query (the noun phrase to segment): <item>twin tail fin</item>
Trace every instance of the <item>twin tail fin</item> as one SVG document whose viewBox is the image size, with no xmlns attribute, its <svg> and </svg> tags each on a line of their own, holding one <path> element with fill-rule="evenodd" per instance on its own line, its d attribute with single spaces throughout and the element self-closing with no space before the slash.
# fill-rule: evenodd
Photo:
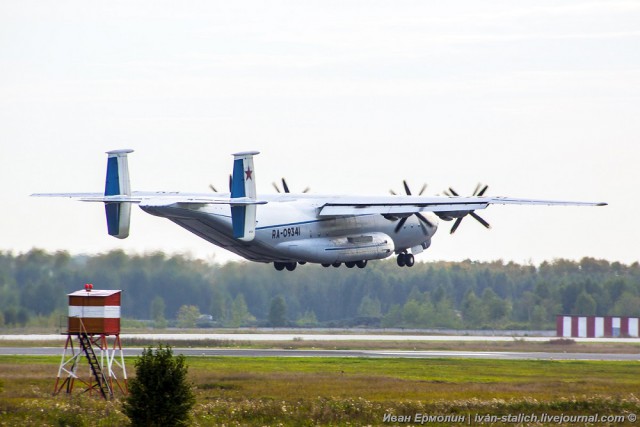
<svg viewBox="0 0 640 427">
<path fill-rule="evenodd" d="M 260 153 L 256 151 L 234 153 L 234 161 L 231 190 L 231 211 L 233 231 L 234 238 L 247 242 L 251 241 L 255 238 L 256 218 L 256 204 L 234 204 L 232 199 L 256 200 L 256 194 L 255 173 L 253 160 L 253 156 Z"/>
<path fill-rule="evenodd" d="M 128 163 L 128 154 L 134 151 L 130 149 L 108 151 L 107 169 L 104 196 L 111 196 L 121 195 L 125 196 L 131 196 L 131 190 Z M 128 237 L 130 228 L 131 206 L 131 202 L 105 202 L 105 208 L 108 230 L 108 234 L 117 238 L 122 239 Z"/>
</svg>

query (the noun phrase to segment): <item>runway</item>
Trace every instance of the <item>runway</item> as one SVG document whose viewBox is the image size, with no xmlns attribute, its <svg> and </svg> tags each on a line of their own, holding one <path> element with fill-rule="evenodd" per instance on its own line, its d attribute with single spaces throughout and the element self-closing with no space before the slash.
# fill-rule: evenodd
<svg viewBox="0 0 640 427">
<path fill-rule="evenodd" d="M 136 339 L 158 341 L 222 341 L 245 342 L 294 341 L 419 341 L 442 342 L 512 342 L 516 340 L 528 342 L 545 342 L 558 338 L 552 335 L 546 336 L 480 335 L 425 335 L 365 333 L 361 334 L 331 333 L 333 334 L 313 333 L 274 333 L 269 333 L 144 333 L 140 334 L 132 333 L 124 333 L 120 335 L 121 339 L 126 340 Z M 31 334 L 17 335 L 0 335 L 0 341 L 59 341 L 63 343 L 66 339 L 66 334 Z M 576 342 L 593 343 L 601 342 L 616 343 L 627 343 L 640 344 L 640 338 L 578 338 L 574 337 L 570 339 Z"/>
<path fill-rule="evenodd" d="M 410 351 L 388 350 L 305 350 L 265 349 L 227 349 L 205 348 L 173 348 L 174 354 L 182 354 L 186 356 L 221 357 L 313 357 L 356 358 L 389 358 L 420 359 L 455 358 L 514 360 L 578 360 L 583 361 L 592 360 L 615 361 L 640 361 L 640 354 L 590 353 L 563 353 L 541 352 L 494 352 L 472 351 Z M 53 347 L 0 347 L 0 355 L 49 356 L 62 355 L 63 348 Z M 122 351 L 126 357 L 133 357 L 141 354 L 143 348 L 126 348 Z"/>
</svg>

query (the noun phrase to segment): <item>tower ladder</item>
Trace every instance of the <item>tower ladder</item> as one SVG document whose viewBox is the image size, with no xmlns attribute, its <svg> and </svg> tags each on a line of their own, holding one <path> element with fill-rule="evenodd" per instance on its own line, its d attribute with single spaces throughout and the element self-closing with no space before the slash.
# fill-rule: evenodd
<svg viewBox="0 0 640 427">
<path fill-rule="evenodd" d="M 93 374 L 96 380 L 96 385 L 92 387 L 98 387 L 104 399 L 113 397 L 113 392 L 108 381 L 96 356 L 92 346 L 91 340 L 81 321 L 81 330 L 78 334 L 78 337 L 82 351 L 84 352 Z"/>
</svg>

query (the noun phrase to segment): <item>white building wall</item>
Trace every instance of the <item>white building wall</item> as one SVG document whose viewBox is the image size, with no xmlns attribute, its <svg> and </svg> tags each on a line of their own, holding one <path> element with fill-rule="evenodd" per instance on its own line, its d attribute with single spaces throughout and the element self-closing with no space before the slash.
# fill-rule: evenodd
<svg viewBox="0 0 640 427">
<path fill-rule="evenodd" d="M 616 317 L 612 318 L 612 336 L 615 337 L 620 337 L 620 334 L 621 320 L 619 317 Z"/>
<path fill-rule="evenodd" d="M 579 317 L 578 322 L 578 337 L 587 337 L 587 318 L 585 317 Z"/>
<path fill-rule="evenodd" d="M 637 318 L 629 318 L 629 336 L 634 337 L 639 337 L 639 319 Z"/>
<path fill-rule="evenodd" d="M 602 317 L 596 317 L 595 320 L 595 337 L 598 338 L 604 337 L 604 318 Z"/>
<path fill-rule="evenodd" d="M 564 316 L 563 319 L 563 332 L 562 336 L 565 337 L 571 337 L 572 323 L 572 318 L 569 316 Z"/>
</svg>

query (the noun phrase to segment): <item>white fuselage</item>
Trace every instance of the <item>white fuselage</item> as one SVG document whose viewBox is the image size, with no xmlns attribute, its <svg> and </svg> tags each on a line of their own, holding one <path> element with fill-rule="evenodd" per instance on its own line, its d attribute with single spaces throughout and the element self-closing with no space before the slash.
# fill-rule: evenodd
<svg viewBox="0 0 640 427">
<path fill-rule="evenodd" d="M 432 214 L 426 214 L 432 226 L 425 225 L 415 216 L 409 216 L 399 230 L 395 231 L 399 218 L 390 218 L 377 214 L 370 214 L 336 217 L 318 217 L 318 210 L 325 202 L 322 196 L 283 194 L 260 197 L 269 203 L 257 207 L 255 239 L 247 243 L 233 238 L 230 207 L 226 205 L 200 205 L 178 204 L 170 206 L 154 206 L 141 203 L 140 207 L 148 213 L 168 219 L 208 241 L 252 261 L 267 262 L 332 263 L 379 259 L 404 252 L 418 253 L 429 247 L 433 235 L 437 229 L 437 217 Z"/>
</svg>

